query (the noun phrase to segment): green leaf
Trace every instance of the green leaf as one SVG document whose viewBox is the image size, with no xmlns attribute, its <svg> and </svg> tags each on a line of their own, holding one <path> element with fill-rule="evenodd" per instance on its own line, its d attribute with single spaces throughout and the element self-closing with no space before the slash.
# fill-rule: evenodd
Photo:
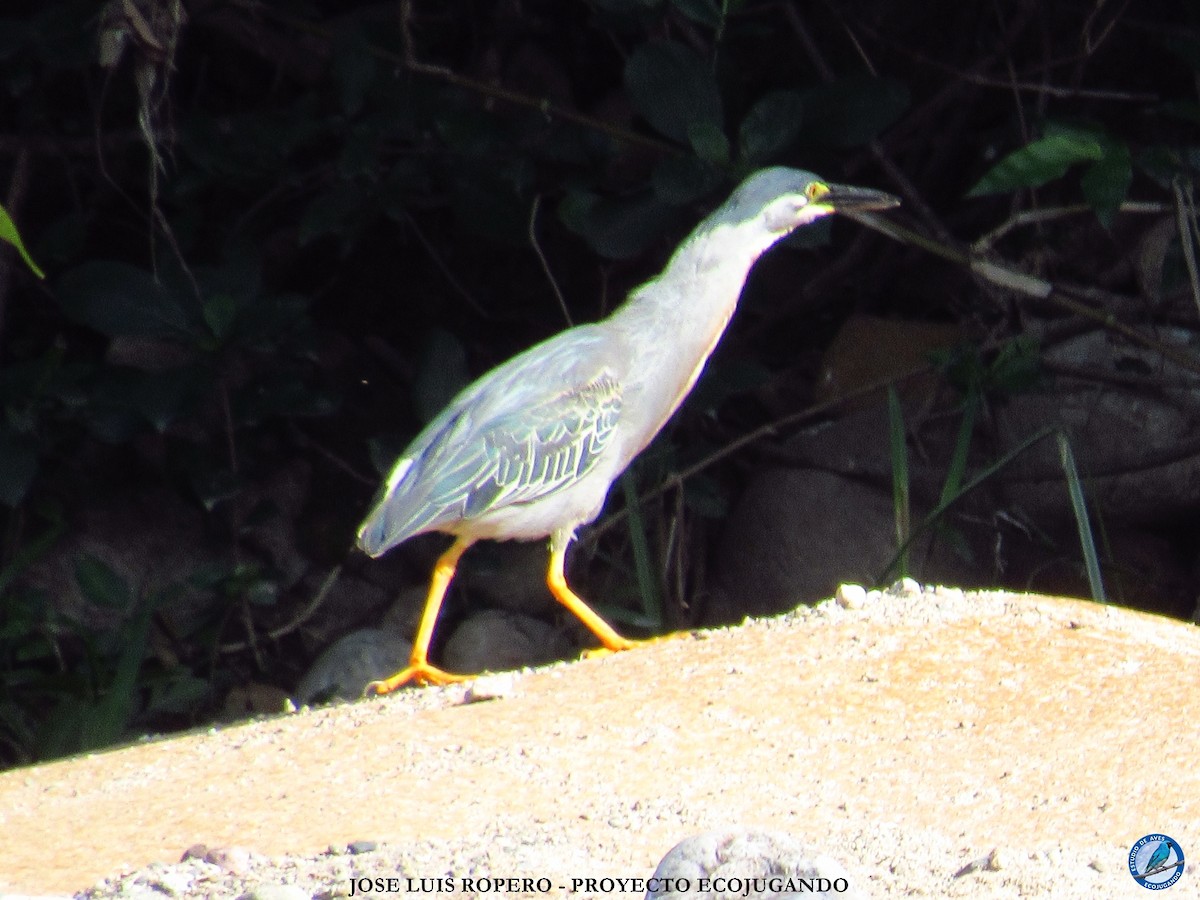
<svg viewBox="0 0 1200 900">
<path fill-rule="evenodd" d="M 694 202 L 708 195 L 725 181 L 725 177 L 719 169 L 697 157 L 688 155 L 677 155 L 663 157 L 656 165 L 651 179 L 655 196 L 665 203 L 676 206 L 683 206 Z"/>
<path fill-rule="evenodd" d="M 6 209 L 0 204 L 0 239 L 14 246 L 30 270 L 39 278 L 45 278 L 43 271 L 38 267 L 29 254 L 24 245 L 17 229 Z"/>
<path fill-rule="evenodd" d="M 112 679 L 98 702 L 94 703 L 83 717 L 79 749 L 86 750 L 107 747 L 119 740 L 131 720 L 138 701 L 138 677 L 146 652 L 153 606 L 145 601 L 123 628 L 120 637 L 120 651 Z"/>
<path fill-rule="evenodd" d="M 202 312 L 205 322 L 217 340 L 222 341 L 229 335 L 239 312 L 240 304 L 232 294 L 221 291 L 210 295 L 205 301 Z"/>
<path fill-rule="evenodd" d="M 180 296 L 163 285 L 149 272 L 121 262 L 97 261 L 87 263 L 64 274 L 58 281 L 56 299 L 70 318 L 110 336 L 129 335 L 180 339 L 194 336 L 194 324 Z"/>
<path fill-rule="evenodd" d="M 161 434 L 201 397 L 211 391 L 211 372 L 199 366 L 185 366 L 164 371 L 148 372 L 122 366 L 109 366 L 102 373 L 86 409 L 87 416 L 93 431 L 100 439 L 115 443 L 122 442 L 145 430 L 147 423 Z"/>
<path fill-rule="evenodd" d="M 1104 156 L 1086 171 L 1081 180 L 1081 187 L 1088 202 L 1104 226 L 1110 229 L 1121 204 L 1126 198 L 1132 179 L 1132 164 L 1130 150 L 1126 145 L 1114 143 L 1105 148 Z"/>
<path fill-rule="evenodd" d="M 132 600 L 132 590 L 122 577 L 115 572 L 109 565 L 91 553 L 85 553 L 76 561 L 75 574 L 76 581 L 85 599 L 97 606 L 119 610 L 127 610 Z"/>
<path fill-rule="evenodd" d="M 1104 586 L 1094 532 L 1089 518 L 1083 485 L 1069 440 L 1066 434 L 1060 431 L 1056 435 L 1060 456 L 1060 461 L 1066 478 L 1069 496 L 1076 523 L 1093 601 L 1104 604 L 1108 602 Z"/>
<path fill-rule="evenodd" d="M 804 100 L 800 94 L 793 91 L 782 90 L 769 93 L 760 98 L 749 111 L 739 127 L 739 145 L 741 162 L 758 168 L 784 150 L 799 136 L 804 114 Z"/>
<path fill-rule="evenodd" d="M 718 127 L 710 123 L 697 122 L 688 125 L 688 140 L 693 150 L 700 159 L 718 166 L 728 163 L 730 152 L 729 142 L 723 131 Z"/>
<path fill-rule="evenodd" d="M 289 371 L 282 367 L 276 371 L 264 375 L 251 384 L 247 384 L 235 392 L 232 402 L 232 411 L 236 425 L 254 426 L 272 417 L 322 417 L 330 415 L 339 407 L 339 397 L 329 390 L 323 390 L 310 385 L 301 371 Z"/>
<path fill-rule="evenodd" d="M 828 147 L 851 147 L 863 145 L 899 118 L 909 103 L 909 90 L 899 80 L 862 75 L 852 75 L 809 90 L 803 96 L 805 111 L 805 139 L 818 145 Z"/>
<path fill-rule="evenodd" d="M 461 167 L 451 190 L 451 206 L 458 224 L 466 233 L 480 235 L 495 242 L 515 246 L 525 246 L 528 223 L 529 206 L 519 184 L 496 167 L 494 159 L 485 167 L 481 166 L 465 171 Z"/>
<path fill-rule="evenodd" d="M 981 386 L 983 391 L 990 395 L 1000 393 L 1012 395 L 1035 389 L 1042 382 L 1041 348 L 1035 339 L 1025 336 L 1009 339 L 1002 344 L 991 363 L 983 370 Z"/>
<path fill-rule="evenodd" d="M 36 441 L 30 436 L 12 433 L 7 429 L 0 429 L 0 504 L 10 507 L 15 507 L 23 501 L 37 473 L 39 465 Z"/>
<path fill-rule="evenodd" d="M 1084 162 L 1101 160 L 1105 153 L 1101 136 L 1092 131 L 1059 127 L 1048 131 L 1045 136 L 1007 155 L 988 171 L 968 193 L 968 198 L 1040 186 L 1063 176 L 1071 166 Z"/>
<path fill-rule="evenodd" d="M 599 198 L 587 192 L 571 191 L 564 199 L 558 209 L 560 218 L 571 230 L 580 235 L 600 254 L 611 259 L 628 259 L 640 253 L 674 223 L 674 211 L 652 195 L 621 199 Z"/>
<path fill-rule="evenodd" d="M 713 29 L 719 28 L 723 24 L 724 14 L 718 0 L 671 0 L 671 5 L 687 18 L 697 23 Z"/>
<path fill-rule="evenodd" d="M 231 337 L 242 347 L 272 348 L 305 333 L 311 325 L 307 310 L 313 297 L 297 293 L 279 294 L 262 294 L 241 302 L 236 319 L 232 325 Z"/>
<path fill-rule="evenodd" d="M 633 105 L 652 127 L 661 134 L 681 143 L 689 143 L 689 128 L 693 126 L 708 126 L 720 130 L 723 122 L 721 99 L 711 67 L 705 59 L 687 46 L 672 42 L 657 42 L 640 45 L 626 64 L 625 79 Z"/>
</svg>

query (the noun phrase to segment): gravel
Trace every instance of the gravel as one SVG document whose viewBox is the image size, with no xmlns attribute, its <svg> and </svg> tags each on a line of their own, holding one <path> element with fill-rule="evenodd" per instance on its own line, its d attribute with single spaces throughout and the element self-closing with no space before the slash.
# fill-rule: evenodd
<svg viewBox="0 0 1200 900">
<path fill-rule="evenodd" d="M 119 873 L 75 895 L 76 900 L 241 898 L 245 900 L 320 900 L 337 897 L 470 897 L 474 898 L 643 897 L 654 887 L 639 834 L 648 823 L 668 822 L 679 838 L 700 835 L 664 863 L 660 873 L 688 873 L 713 872 L 728 841 L 776 854 L 778 865 L 729 871 L 805 872 L 830 879 L 846 878 L 851 890 L 826 895 L 844 897 L 1084 898 L 1140 895 L 1121 863 L 1124 839 L 1030 847 L 1005 844 L 982 846 L 965 841 L 950 819 L 937 828 L 902 827 L 891 821 L 863 821 L 847 815 L 818 842 L 797 840 L 787 834 L 740 833 L 731 822 L 714 821 L 708 806 L 688 803 L 688 785 L 680 785 L 677 792 L 649 800 L 602 796 L 584 813 L 565 807 L 558 821 L 540 821 L 513 808 L 486 829 L 447 840 L 426 838 L 399 845 L 377 842 L 369 835 L 346 835 L 348 843 L 314 855 L 267 857 L 250 847 L 180 848 L 181 860 Z M 1065 628 L 1068 613 L 1051 613 L 1024 598 L 1002 593 L 973 593 L 904 583 L 887 592 L 841 591 L 837 599 L 771 619 L 748 622 L 742 628 L 775 630 L 859 621 L 877 635 L 890 623 L 916 624 L 972 616 L 1012 616 L 1023 625 L 1042 627 L 1055 616 Z M 462 703 L 462 687 L 410 692 L 414 709 Z M 714 890 L 668 891 L 660 887 L 649 896 L 663 900 L 723 896 Z M 1171 891 L 1171 899 L 1200 896 L 1195 875 L 1189 872 Z M 513 689 L 506 675 L 477 692 L 475 699 L 506 696 Z M 793 896 L 783 889 L 742 890 L 744 896 L 779 898 Z M 671 778 L 667 758 L 662 778 Z"/>
</svg>

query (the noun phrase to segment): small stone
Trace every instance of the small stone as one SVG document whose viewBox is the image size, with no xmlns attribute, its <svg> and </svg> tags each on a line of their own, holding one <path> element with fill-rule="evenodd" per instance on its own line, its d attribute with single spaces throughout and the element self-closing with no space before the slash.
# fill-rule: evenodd
<svg viewBox="0 0 1200 900">
<path fill-rule="evenodd" d="M 994 848 L 988 855 L 985 868 L 989 871 L 999 871 L 1005 868 L 1009 865 L 1009 861 L 1008 854 L 999 848 Z"/>
<path fill-rule="evenodd" d="M 978 858 L 968 862 L 955 872 L 952 877 L 956 879 L 964 877 L 980 870 L 986 865 L 987 860 L 984 858 Z"/>
<path fill-rule="evenodd" d="M 371 840 L 357 840 L 347 845 L 347 850 L 350 854 L 355 855 L 372 852 L 378 849 L 378 842 Z"/>
<path fill-rule="evenodd" d="M 203 858 L 207 862 L 233 874 L 243 874 L 248 871 L 252 863 L 252 859 L 250 851 L 242 847 L 232 846 L 213 848 L 209 849 Z"/>
<path fill-rule="evenodd" d="M 919 595 L 922 593 L 921 585 L 915 580 L 910 577 L 905 577 L 896 582 L 892 585 L 891 592 L 893 595 L 903 597 L 911 597 Z"/>
<path fill-rule="evenodd" d="M 168 869 L 164 867 L 160 869 L 156 867 L 156 870 L 136 879 L 137 885 L 148 887 L 169 897 L 185 896 L 193 884 L 195 879 L 192 872 Z"/>
<path fill-rule="evenodd" d="M 835 597 L 837 604 L 846 609 L 860 609 L 865 605 L 867 593 L 863 586 L 856 584 L 840 584 L 837 589 Z"/>
<path fill-rule="evenodd" d="M 204 843 L 197 843 L 189 847 L 182 855 L 180 861 L 183 862 L 193 859 L 199 859 L 203 860 L 210 849 Z"/>
<path fill-rule="evenodd" d="M 484 675 L 477 678 L 467 687 L 462 703 L 467 704 L 491 700 L 502 699 L 511 696 L 514 690 L 514 679 L 510 673 L 498 673 Z"/>
</svg>

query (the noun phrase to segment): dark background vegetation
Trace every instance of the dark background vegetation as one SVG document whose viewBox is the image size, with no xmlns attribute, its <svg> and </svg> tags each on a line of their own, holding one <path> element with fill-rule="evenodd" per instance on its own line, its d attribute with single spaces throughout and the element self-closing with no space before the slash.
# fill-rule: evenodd
<svg viewBox="0 0 1200 900">
<path fill-rule="evenodd" d="M 7 245 L 0 255 L 0 762 L 22 762 L 210 718 L 233 686 L 259 681 L 290 687 L 315 650 L 285 626 L 311 603 L 328 571 L 347 560 L 354 529 L 392 456 L 464 381 L 567 324 L 596 319 L 656 270 L 679 240 L 750 170 L 782 163 L 902 195 L 897 221 L 940 246 L 960 249 L 1019 211 L 1083 203 L 1089 210 L 1056 230 L 1023 229 L 997 248 L 1008 264 L 1043 276 L 1140 296 L 1136 273 L 1112 265 L 1127 247 L 1122 200 L 1154 201 L 1174 220 L 1200 161 L 1200 20 L 1188 0 L 762 2 L 758 0 L 480 0 L 399 3 L 220 0 L 17 1 L 0 17 L 0 197 L 46 278 L 40 281 Z M 752 391 L 784 369 L 814 377 L 822 348 L 851 313 L 963 325 L 984 368 L 1021 333 L 1026 299 L 923 249 L 844 222 L 792 240 L 757 269 L 741 311 L 699 391 L 635 475 L 643 492 L 776 415 Z M 156 532 L 175 577 L 146 583 L 105 555 L 104 532 Z M 699 472 L 684 494 L 699 516 L 720 518 L 754 447 Z M 1179 239 L 1164 249 L 1164 295 L 1188 280 Z M 1160 307 L 1150 298 L 1125 325 L 1153 330 Z M 187 597 L 187 616 L 167 614 Z"/>
</svg>

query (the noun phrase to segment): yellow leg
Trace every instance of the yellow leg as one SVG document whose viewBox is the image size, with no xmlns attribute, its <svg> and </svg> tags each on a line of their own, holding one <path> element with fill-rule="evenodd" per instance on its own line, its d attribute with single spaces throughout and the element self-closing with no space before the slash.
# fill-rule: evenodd
<svg viewBox="0 0 1200 900">
<path fill-rule="evenodd" d="M 471 676 L 456 675 L 437 668 L 428 662 L 428 650 L 442 602 L 453 577 L 460 558 L 472 542 L 460 537 L 444 552 L 435 565 L 425 605 L 414 642 L 408 667 L 384 680 L 373 682 L 367 686 L 367 691 L 379 694 L 387 694 L 408 683 L 443 685 L 468 680 Z"/>
<path fill-rule="evenodd" d="M 567 585 L 564 573 L 566 545 L 569 541 L 555 539 L 552 543 L 547 578 L 547 585 L 556 599 L 586 625 L 599 639 L 607 651 L 612 652 L 627 650 L 637 646 L 637 642 L 622 637 L 597 614 L 577 595 Z"/>
</svg>

